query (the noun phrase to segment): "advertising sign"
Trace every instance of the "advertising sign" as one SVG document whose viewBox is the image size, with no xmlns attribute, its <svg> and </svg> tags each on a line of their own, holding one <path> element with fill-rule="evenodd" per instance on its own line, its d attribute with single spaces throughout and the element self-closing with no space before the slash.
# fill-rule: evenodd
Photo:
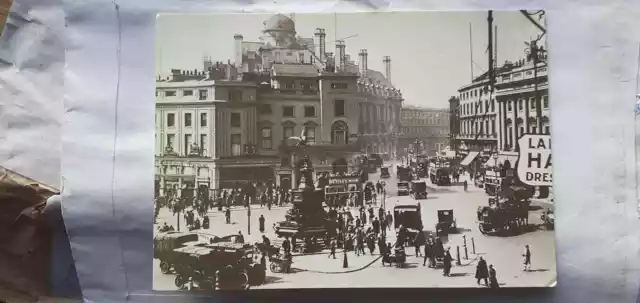
<svg viewBox="0 0 640 303">
<path fill-rule="evenodd" d="M 329 180 L 329 184 L 332 185 L 341 185 L 352 184 L 356 184 L 360 182 L 360 179 L 357 177 L 344 177 L 342 178 L 330 178 Z"/>
<path fill-rule="evenodd" d="M 552 186 L 552 167 L 551 144 L 551 135 L 525 134 L 518 140 L 519 152 L 519 157 L 517 163 L 517 175 L 521 182 L 531 186 Z"/>
</svg>

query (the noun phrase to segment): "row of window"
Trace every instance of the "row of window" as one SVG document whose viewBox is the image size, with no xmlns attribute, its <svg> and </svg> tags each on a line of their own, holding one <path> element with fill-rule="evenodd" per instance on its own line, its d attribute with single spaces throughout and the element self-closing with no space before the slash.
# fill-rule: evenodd
<svg viewBox="0 0 640 303">
<path fill-rule="evenodd" d="M 403 132 L 406 134 L 417 134 L 429 136 L 444 136 L 448 134 L 448 131 L 444 130 L 435 130 L 431 128 L 419 127 L 403 127 Z"/>
<path fill-rule="evenodd" d="M 272 127 L 265 127 L 261 128 L 260 145 L 262 149 L 270 150 L 274 148 Z M 348 142 L 347 131 L 343 129 L 334 129 L 332 132 L 332 144 L 345 144 Z M 242 142 L 240 134 L 231 134 L 231 151 L 233 156 L 240 156 Z M 182 154 L 187 155 L 193 153 L 193 134 L 185 134 L 184 137 L 182 150 Z M 305 131 L 308 144 L 315 144 L 316 140 L 316 126 L 304 126 Z M 201 134 L 198 147 L 199 149 L 198 154 L 206 156 L 206 148 L 208 143 L 206 134 Z M 283 138 L 289 138 L 295 136 L 295 130 L 293 126 L 285 126 L 283 129 Z M 174 148 L 176 135 L 174 134 L 167 134 L 166 146 Z"/>
<path fill-rule="evenodd" d="M 205 89 L 200 89 L 202 90 L 198 90 L 198 99 L 201 100 L 206 100 L 208 95 L 208 91 Z M 173 97 L 177 96 L 177 90 L 164 90 L 164 96 L 167 97 Z M 185 89 L 183 90 L 182 91 L 182 96 L 184 97 L 189 96 L 193 96 L 194 94 L 194 90 L 190 89 Z M 158 96 L 158 91 L 156 91 L 156 96 Z"/>
<path fill-rule="evenodd" d="M 468 90 L 464 92 L 460 93 L 460 100 L 466 100 L 477 97 L 481 96 L 484 94 L 488 93 L 488 87 L 484 86 L 479 88 Z M 506 81 L 511 80 L 512 76 L 511 74 L 501 75 L 501 80 Z M 521 77 L 521 72 L 513 73 L 513 78 Z M 545 67 L 539 67 L 538 70 L 539 72 L 543 72 L 547 70 Z M 526 75 L 529 76 L 533 75 L 533 71 L 530 70 L 525 72 Z"/>
<path fill-rule="evenodd" d="M 176 123 L 176 118 L 174 113 L 168 113 L 167 116 L 167 122 L 166 120 L 167 127 L 175 127 Z M 192 127 L 193 122 L 192 119 L 192 113 L 184 113 L 184 127 Z M 200 126 L 202 127 L 206 127 L 208 122 L 207 121 L 207 113 L 201 113 L 200 116 Z"/>
<path fill-rule="evenodd" d="M 229 93 L 228 100 L 231 101 L 241 101 L 243 97 L 241 90 L 230 89 L 228 92 Z M 208 90 L 204 89 L 198 89 L 198 100 L 207 100 L 208 96 Z M 163 91 L 165 97 L 173 97 L 177 96 L 178 90 L 163 90 Z M 182 97 L 194 96 L 194 89 L 182 89 Z M 157 97 L 160 91 L 156 90 L 156 95 Z"/>
<path fill-rule="evenodd" d="M 488 100 L 471 103 L 463 104 L 461 106 L 461 115 L 465 115 L 480 114 L 487 112 L 491 112 L 495 111 L 495 99 L 493 99 L 490 104 Z M 524 99 L 516 100 L 507 100 L 507 111 L 513 111 L 513 107 L 516 101 L 517 102 L 518 106 L 518 110 L 524 110 Z M 548 96 L 544 94 L 541 98 L 543 109 L 548 109 L 549 107 Z M 536 109 L 536 103 L 533 97 L 529 97 L 529 109 Z"/>
<path fill-rule="evenodd" d="M 181 151 L 183 155 L 188 155 L 193 153 L 192 148 L 194 143 L 192 134 L 185 134 L 184 136 L 183 145 Z M 207 152 L 206 148 L 208 143 L 208 139 L 207 134 L 200 134 L 200 137 L 197 154 L 207 156 Z M 175 142 L 176 134 L 166 134 L 166 146 L 171 148 L 175 150 Z"/>
<path fill-rule="evenodd" d="M 461 124 L 461 132 L 464 134 L 475 134 L 479 133 L 488 134 L 496 134 L 496 129 L 495 120 L 487 120 L 483 122 L 481 121 L 476 121 L 472 123 L 472 121 L 463 121 Z"/>
<path fill-rule="evenodd" d="M 403 125 L 439 125 L 446 124 L 448 123 L 447 119 L 442 120 L 438 118 L 434 119 L 435 118 L 430 118 L 428 119 L 403 119 Z"/>
<path fill-rule="evenodd" d="M 470 123 L 462 123 L 462 129 L 461 134 L 465 134 L 476 135 L 479 133 L 484 134 L 492 134 L 495 136 L 496 133 L 495 120 L 480 122 Z M 512 132 L 513 126 L 507 126 L 508 131 L 507 144 L 512 144 Z M 520 126 L 518 134 L 524 134 L 524 126 Z M 544 126 L 544 134 L 549 134 L 549 126 Z M 531 133 L 537 133 L 537 127 L 531 126 Z"/>
<path fill-rule="evenodd" d="M 547 109 L 549 107 L 548 98 L 545 94 L 542 98 L 541 96 L 543 109 Z M 525 105 L 524 104 L 524 99 L 519 99 L 518 101 L 517 99 L 518 109 L 520 111 L 524 110 Z M 529 108 L 532 109 L 536 109 L 536 103 L 533 96 L 529 99 Z M 508 111 L 513 111 L 513 107 L 516 101 L 514 100 L 509 100 L 508 99 L 507 104 Z"/>
<path fill-rule="evenodd" d="M 344 100 L 334 100 L 334 117 L 344 117 L 346 113 Z M 282 117 L 291 118 L 295 118 L 296 116 L 295 106 L 291 106 L 287 105 L 281 107 L 281 111 Z M 316 117 L 316 106 L 304 106 L 303 117 Z M 262 104 L 259 108 L 260 114 L 273 114 L 272 108 L 270 104 Z"/>
<path fill-rule="evenodd" d="M 466 115 L 475 114 L 492 111 L 492 113 L 495 109 L 495 99 L 492 99 L 490 103 L 489 100 L 475 102 L 473 103 L 467 103 L 462 105 L 461 108 L 461 115 Z"/>
</svg>

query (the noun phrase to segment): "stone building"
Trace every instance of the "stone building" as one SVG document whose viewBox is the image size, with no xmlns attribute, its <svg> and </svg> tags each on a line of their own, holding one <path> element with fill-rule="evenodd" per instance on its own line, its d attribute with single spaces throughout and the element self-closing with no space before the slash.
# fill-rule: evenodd
<svg viewBox="0 0 640 303">
<path fill-rule="evenodd" d="M 213 62 L 209 57 L 203 60 L 204 71 L 189 71 L 173 70 L 171 77 L 157 80 L 156 101 L 156 179 L 160 188 L 205 185 L 212 189 L 239 187 L 248 182 L 274 184 L 288 188 L 297 186 L 302 156 L 300 149 L 293 146 L 295 140 L 286 140 L 293 137 L 304 137 L 308 143 L 308 150 L 316 174 L 345 169 L 354 155 L 364 152 L 392 153 L 395 149 L 394 131 L 398 130 L 402 100 L 401 92 L 392 85 L 390 79 L 390 58 L 385 57 L 386 75 L 367 68 L 367 50 L 360 50 L 357 65 L 347 53 L 345 41 L 335 41 L 335 54 L 328 51 L 324 29 L 316 29 L 313 39 L 296 36 L 295 23 L 285 15 L 275 15 L 265 22 L 260 42 L 247 42 L 242 35 L 234 35 L 235 54 L 233 62 Z"/>
<path fill-rule="evenodd" d="M 430 156 L 435 156 L 449 145 L 449 140 L 450 118 L 448 109 L 425 108 L 414 106 L 404 106 L 401 111 L 401 133 L 398 145 L 398 152 L 403 155 L 407 155 L 408 151 L 412 150 L 417 140 L 419 143 L 419 151 L 423 154 Z"/>
<path fill-rule="evenodd" d="M 492 154 L 499 153 L 497 164 L 503 164 L 509 160 L 509 166 L 513 167 L 517 158 L 517 140 L 524 134 L 550 134 L 549 116 L 547 65 L 544 61 L 546 56 L 540 55 L 539 63 L 534 67 L 532 57 L 514 62 L 506 62 L 496 71 L 495 88 L 493 95 L 489 99 L 488 86 L 488 81 L 486 73 L 474 80 L 471 84 L 463 86 L 459 91 L 459 97 L 450 99 L 450 104 L 458 103 L 457 108 L 459 124 L 459 131 L 453 146 L 460 156 L 464 157 L 461 164 L 468 165 L 478 158 L 482 162 L 487 161 Z M 536 110 L 539 102 L 541 111 Z"/>
</svg>

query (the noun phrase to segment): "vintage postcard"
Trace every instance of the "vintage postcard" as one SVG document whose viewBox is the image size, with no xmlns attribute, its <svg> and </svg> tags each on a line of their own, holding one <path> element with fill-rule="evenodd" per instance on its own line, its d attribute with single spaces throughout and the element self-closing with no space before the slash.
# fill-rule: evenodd
<svg viewBox="0 0 640 303">
<path fill-rule="evenodd" d="M 480 11 L 472 12 L 419 12 L 328 14 L 161 14 L 157 20 L 154 267 L 153 286 L 156 291 L 186 290 L 207 292 L 237 289 L 355 288 L 470 288 L 553 287 L 556 282 L 556 266 L 545 15 L 543 11 Z"/>
</svg>

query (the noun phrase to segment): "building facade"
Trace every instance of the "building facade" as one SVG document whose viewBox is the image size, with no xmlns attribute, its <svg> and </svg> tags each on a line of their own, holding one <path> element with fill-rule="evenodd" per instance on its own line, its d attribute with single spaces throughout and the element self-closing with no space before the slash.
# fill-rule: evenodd
<svg viewBox="0 0 640 303">
<path fill-rule="evenodd" d="M 404 106 L 401 111 L 401 133 L 398 145 L 400 155 L 407 155 L 417 140 L 420 146 L 419 148 L 422 153 L 431 156 L 437 156 L 449 143 L 450 121 L 449 109 L 443 109 L 427 108 L 412 106 Z"/>
<path fill-rule="evenodd" d="M 395 150 L 395 132 L 399 127 L 402 94 L 390 82 L 390 57 L 383 58 L 387 68 L 386 75 L 367 68 L 367 50 L 360 50 L 358 64 L 350 60 L 344 41 L 337 41 L 335 53 L 327 52 L 324 29 L 317 29 L 313 38 L 296 37 L 295 23 L 284 15 L 275 15 L 266 22 L 260 42 L 247 42 L 242 35 L 234 35 L 235 51 L 234 62 L 213 62 L 209 57 L 203 60 L 204 71 L 189 71 L 173 70 L 171 76 L 156 82 L 156 183 L 163 191 L 168 187 L 184 188 L 205 185 L 211 189 L 240 187 L 249 182 L 274 184 L 287 188 L 297 187 L 300 177 L 298 171 L 304 152 L 296 146 L 293 137 L 305 137 L 308 144 L 307 150 L 316 173 L 335 171 L 339 167 L 346 167 L 352 156 L 365 152 L 389 152 Z"/>
<path fill-rule="evenodd" d="M 487 75 L 485 74 L 478 78 L 473 83 L 460 88 L 458 97 L 450 99 L 450 110 L 457 113 L 459 128 L 453 146 L 461 157 L 465 157 L 460 164 L 469 165 L 477 158 L 484 162 L 496 151 L 499 155 L 497 164 L 504 164 L 508 161 L 508 166 L 513 167 L 517 158 L 518 147 L 517 140 L 524 134 L 550 134 L 548 92 L 547 66 L 545 62 L 546 56 L 540 54 L 535 67 L 532 57 L 514 62 L 507 62 L 496 71 L 495 90 L 491 97 L 489 93 Z"/>
</svg>

